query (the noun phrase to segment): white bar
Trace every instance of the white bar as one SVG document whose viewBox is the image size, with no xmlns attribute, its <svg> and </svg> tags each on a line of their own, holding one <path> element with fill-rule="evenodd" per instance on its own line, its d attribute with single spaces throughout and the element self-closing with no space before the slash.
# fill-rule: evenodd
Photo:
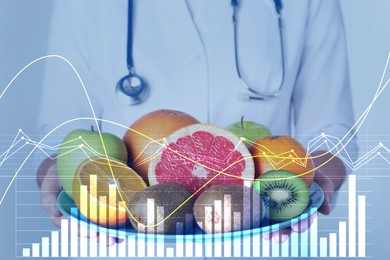
<svg viewBox="0 0 390 260">
<path fill-rule="evenodd" d="M 89 239 L 89 257 L 97 257 L 97 252 L 98 244 L 96 239 Z"/>
<path fill-rule="evenodd" d="M 156 233 L 154 232 L 155 226 L 154 228 L 155 222 L 154 223 L 155 216 L 155 203 L 154 199 L 148 198 L 147 199 L 147 217 L 148 233 Z"/>
<path fill-rule="evenodd" d="M 147 228 L 148 232 L 147 241 L 147 256 L 150 257 L 154 257 L 155 255 L 155 242 L 154 244 L 155 238 L 156 229 L 155 222 L 155 200 L 150 198 L 147 198 Z"/>
<path fill-rule="evenodd" d="M 329 257 L 336 257 L 337 255 L 337 234 L 335 233 L 330 233 L 329 236 Z"/>
<path fill-rule="evenodd" d="M 223 227 L 225 232 L 230 232 L 231 230 L 231 222 L 232 218 L 231 207 L 231 195 L 229 194 L 225 194 L 224 197 L 224 225 Z M 231 257 L 232 255 L 232 238 L 230 233 L 229 236 L 225 236 L 224 239 L 224 257 Z"/>
<path fill-rule="evenodd" d="M 146 246 L 145 239 L 145 234 L 143 229 L 145 229 L 144 225 L 141 224 L 140 223 L 138 228 L 140 232 L 138 233 L 137 238 L 137 257 L 145 257 L 145 244 Z"/>
<path fill-rule="evenodd" d="M 70 256 L 73 257 L 78 257 L 78 240 L 79 236 L 78 225 L 79 220 L 75 220 L 70 222 Z M 77 208 L 71 208 L 72 215 L 77 216 L 75 213 L 77 212 Z"/>
<path fill-rule="evenodd" d="M 202 240 L 201 242 L 197 241 L 195 243 L 195 257 L 203 257 L 203 247 L 204 239 L 202 236 Z M 202 222 L 198 222 L 198 225 L 202 230 L 203 224 Z"/>
<path fill-rule="evenodd" d="M 254 234 L 252 232 L 252 257 L 260 257 L 261 240 L 261 236 L 259 231 L 258 233 Z M 259 203 L 253 203 L 252 208 L 252 216 L 258 216 L 263 214 L 261 204 Z M 253 189 L 252 192 L 252 202 L 254 202 L 258 199 L 258 195 L 259 196 L 257 192 L 253 192 Z M 252 228 L 257 228 L 258 226 L 254 225 L 258 223 L 252 223 Z"/>
<path fill-rule="evenodd" d="M 252 245 L 251 236 L 252 238 L 251 234 L 249 235 L 245 235 L 247 236 L 242 237 L 243 250 L 243 257 L 248 258 L 246 257 L 251 257 L 252 255 L 251 251 Z M 252 233 L 251 231 L 250 233 Z"/>
<path fill-rule="evenodd" d="M 340 221 L 339 224 L 339 256 L 341 257 L 345 257 L 347 256 L 346 252 L 347 246 L 346 242 L 347 240 L 347 229 L 346 227 L 347 225 L 345 221 Z"/>
<path fill-rule="evenodd" d="M 313 257 L 318 257 L 318 219 L 316 216 L 313 220 L 311 227 L 309 228 L 310 238 L 310 256 Z M 312 217 L 311 215 L 310 218 Z"/>
<path fill-rule="evenodd" d="M 127 242 L 127 238 L 125 237 L 122 242 L 118 243 L 118 257 L 126 257 L 127 255 L 126 256 L 127 251 L 126 250 Z M 118 233 L 121 232 L 121 233 L 125 233 L 125 227 L 120 227 Z M 121 207 L 125 208 L 127 206 L 125 205 L 121 205 Z"/>
<path fill-rule="evenodd" d="M 41 257 L 49 257 L 49 237 L 42 237 L 41 244 L 42 248 Z"/>
<path fill-rule="evenodd" d="M 241 237 L 241 232 L 235 232 L 233 240 L 233 246 L 234 244 L 233 252 L 233 256 L 236 257 L 241 257 L 241 246 L 242 242 Z M 234 212 L 233 215 L 233 224 L 234 230 L 241 230 L 241 213 L 239 212 Z"/>
<path fill-rule="evenodd" d="M 308 233 L 309 233 L 306 229 L 306 231 L 301 233 L 301 252 L 300 257 L 308 257 L 309 244 L 309 240 Z"/>
<path fill-rule="evenodd" d="M 205 242 L 205 257 L 212 257 L 213 253 L 213 244 L 210 240 L 209 242 Z"/>
<path fill-rule="evenodd" d="M 134 236 L 127 236 L 126 241 L 127 239 L 127 251 L 128 249 L 127 256 L 130 257 L 134 257 L 137 255 L 135 254 L 136 248 L 136 237 Z"/>
<path fill-rule="evenodd" d="M 108 253 L 109 257 L 117 257 L 117 245 L 115 242 L 114 245 L 110 246 L 108 249 Z"/>
<path fill-rule="evenodd" d="M 250 225 L 251 221 L 251 215 L 250 196 L 250 191 L 252 190 L 247 188 L 252 186 L 250 181 L 244 181 L 243 192 L 243 215 L 242 217 L 243 223 L 242 225 L 244 230 L 252 225 Z"/>
<path fill-rule="evenodd" d="M 195 244 L 195 257 L 203 257 L 203 243 L 201 242 L 196 241 Z"/>
<path fill-rule="evenodd" d="M 212 257 L 213 253 L 213 244 L 212 242 L 206 243 L 205 241 L 205 256 L 208 257 Z M 214 230 L 214 226 L 212 222 L 214 221 L 205 221 L 205 223 L 203 223 L 205 226 L 205 230 Z M 205 216 L 207 216 L 211 215 L 213 211 L 213 207 L 211 206 L 205 206 Z"/>
<path fill-rule="evenodd" d="M 59 232 L 57 231 L 52 231 L 51 234 L 51 257 L 59 257 Z"/>
<path fill-rule="evenodd" d="M 32 243 L 32 257 L 40 257 L 40 244 L 38 243 Z"/>
<path fill-rule="evenodd" d="M 177 233 L 176 240 L 176 257 L 183 257 L 184 255 L 184 249 L 183 236 L 184 230 L 183 223 L 181 222 L 177 222 L 176 225 L 176 235 Z"/>
<path fill-rule="evenodd" d="M 358 249 L 358 256 L 361 257 L 365 257 L 366 255 L 366 197 L 363 195 L 359 195 L 358 198 Z"/>
<path fill-rule="evenodd" d="M 260 252 L 261 244 L 261 239 L 260 232 L 258 233 L 253 235 L 252 242 L 253 244 L 252 249 L 253 247 L 252 253 L 252 257 L 259 257 L 261 256 Z"/>
<path fill-rule="evenodd" d="M 103 232 L 99 234 L 99 256 L 102 257 L 107 257 L 107 235 Z"/>
<path fill-rule="evenodd" d="M 223 231 L 222 222 L 220 221 L 216 221 L 217 218 L 221 218 L 222 215 L 223 217 L 222 206 L 222 201 L 220 200 L 215 200 L 214 203 L 214 212 L 213 216 L 214 230 L 215 233 L 220 233 Z M 214 239 L 214 257 L 221 257 L 222 255 L 222 237 L 217 235 Z"/>
<path fill-rule="evenodd" d="M 279 257 L 280 253 L 279 255 L 280 249 L 280 243 L 274 242 L 276 241 L 271 238 L 270 240 L 271 248 L 271 253 L 272 257 Z M 277 230 L 278 228 L 279 230 L 279 225 L 275 225 Z"/>
<path fill-rule="evenodd" d="M 194 227 L 193 229 L 194 221 L 193 223 L 194 218 L 193 214 L 186 214 L 186 236 L 185 247 L 186 257 L 193 257 L 194 253 L 193 252 L 193 239 Z"/>
<path fill-rule="evenodd" d="M 272 257 L 279 257 L 280 255 L 280 243 L 276 242 L 274 239 L 270 239 L 271 246 L 272 252 L 271 250 Z"/>
<path fill-rule="evenodd" d="M 244 181 L 243 192 L 243 202 L 242 200 L 243 206 L 242 226 L 242 230 L 245 230 L 251 227 L 252 220 L 251 211 L 251 204 L 250 206 L 251 198 L 251 189 L 247 188 L 252 186 L 251 185 L 251 181 Z M 251 235 L 242 238 L 242 242 L 243 246 L 242 253 L 243 257 L 250 257 L 251 255 Z"/>
<path fill-rule="evenodd" d="M 118 257 L 126 257 L 126 240 L 122 241 L 122 242 L 118 244 Z"/>
<path fill-rule="evenodd" d="M 213 208 L 212 206 L 205 206 L 204 209 L 204 215 L 207 216 L 212 216 Z M 213 221 L 205 221 L 204 226 L 205 230 L 214 230 L 214 228 Z"/>
<path fill-rule="evenodd" d="M 214 233 L 220 233 L 222 230 L 222 222 L 220 221 L 216 221 L 216 219 L 221 217 L 223 213 L 222 212 L 222 201 L 220 200 L 215 200 L 214 203 L 213 221 L 214 225 Z"/>
<path fill-rule="evenodd" d="M 99 208 L 98 198 L 94 196 L 98 195 L 97 194 L 97 176 L 96 174 L 92 174 L 88 177 L 90 177 L 89 184 L 89 191 L 90 189 L 89 196 L 89 216 L 98 216 L 98 209 Z M 89 239 L 89 257 L 97 257 L 97 240 L 95 239 Z M 88 230 L 89 234 L 90 230 Z"/>
<path fill-rule="evenodd" d="M 214 257 L 222 257 L 222 237 L 219 237 L 215 239 L 214 246 Z"/>
<path fill-rule="evenodd" d="M 351 174 L 350 176 L 349 174 L 349 193 L 348 191 L 349 200 L 348 204 L 349 204 L 349 233 L 348 249 L 349 247 L 348 253 L 349 257 L 355 257 L 356 255 L 356 175 Z"/>
<path fill-rule="evenodd" d="M 270 257 L 270 241 L 263 238 L 262 239 L 262 257 Z"/>
<path fill-rule="evenodd" d="M 168 257 L 175 257 L 174 254 L 174 248 L 170 247 L 168 248 L 166 248 L 167 253 L 166 251 L 167 258 Z"/>
<path fill-rule="evenodd" d="M 186 251 L 185 256 L 188 257 L 192 257 L 194 256 L 193 249 L 193 241 L 192 236 L 194 235 L 186 235 L 185 248 L 186 246 L 185 253 Z"/>
<path fill-rule="evenodd" d="M 117 201 L 117 186 L 114 184 L 109 184 L 109 192 L 107 201 L 110 202 L 114 201 L 115 202 L 115 208 L 108 211 L 108 215 L 109 219 L 113 219 L 117 220 L 118 213 L 117 208 L 118 210 L 119 203 L 116 203 Z M 117 245 L 115 242 L 115 244 L 109 247 L 108 252 L 109 256 L 112 257 L 116 257 L 117 255 Z M 116 228 L 118 224 L 116 220 L 113 226 Z"/>
<path fill-rule="evenodd" d="M 320 237 L 320 257 L 327 257 L 327 246 L 328 248 L 327 242 L 327 238 L 325 237 Z"/>
<path fill-rule="evenodd" d="M 291 257 L 298 257 L 299 255 L 299 243 L 300 233 L 296 232 L 292 232 L 290 240 L 291 248 Z"/>
<path fill-rule="evenodd" d="M 87 224 L 87 227 L 84 227 L 80 229 L 80 257 L 87 257 L 88 255 L 88 237 L 87 239 L 89 228 L 89 224 Z"/>
<path fill-rule="evenodd" d="M 226 233 L 224 236 L 223 247 L 223 251 L 224 257 L 231 257 L 232 255 L 232 237 L 231 233 Z"/>
<path fill-rule="evenodd" d="M 30 257 L 31 256 L 30 253 L 30 248 L 23 248 L 23 252 L 22 256 L 25 257 Z"/>
<path fill-rule="evenodd" d="M 106 205 L 107 203 L 107 196 L 99 196 L 99 198 L 100 204 L 98 205 L 99 217 L 99 226 L 100 224 L 99 230 L 102 230 L 99 235 L 99 256 L 102 257 L 106 257 L 107 255 L 107 234 L 103 231 L 105 226 L 107 225 L 107 208 L 103 207 L 104 206 L 100 207 L 100 205 Z"/>
<path fill-rule="evenodd" d="M 157 245 L 156 253 L 157 257 L 164 257 L 165 255 L 165 246 L 164 235 L 162 234 L 164 229 L 164 223 L 157 225 L 157 233 L 159 233 L 160 234 L 161 240 L 158 240 Z M 156 218 L 157 224 L 163 221 L 165 217 L 164 212 L 164 207 L 162 206 L 157 206 L 157 216 Z"/>
<path fill-rule="evenodd" d="M 80 240 L 79 238 L 80 244 L 80 257 L 87 257 L 88 255 L 88 239 L 87 239 L 89 231 L 89 224 L 84 225 L 86 226 L 80 227 Z M 87 219 L 89 216 L 88 211 L 89 213 L 88 196 L 89 192 L 80 192 L 80 203 L 81 213 L 82 211 Z M 80 191 L 82 190 L 86 191 L 89 190 L 87 185 L 80 185 Z M 72 245 L 73 241 L 71 241 Z"/>
<path fill-rule="evenodd" d="M 281 248 L 282 246 L 281 251 L 281 256 L 284 257 L 289 257 L 289 245 L 290 239 L 286 239 L 286 241 L 282 243 Z M 284 236 L 288 236 L 286 235 L 281 235 Z"/>
<path fill-rule="evenodd" d="M 231 231 L 231 221 L 232 217 L 231 210 L 231 195 L 229 194 L 225 194 L 224 197 L 224 231 L 227 232 Z"/>
<path fill-rule="evenodd" d="M 68 242 L 69 224 L 68 219 L 61 219 L 61 257 L 67 257 L 69 256 L 68 247 Z"/>
</svg>

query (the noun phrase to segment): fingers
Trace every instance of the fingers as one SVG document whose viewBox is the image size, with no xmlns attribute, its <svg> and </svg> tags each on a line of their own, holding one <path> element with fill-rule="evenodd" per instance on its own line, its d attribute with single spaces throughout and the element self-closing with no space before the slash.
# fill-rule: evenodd
<svg viewBox="0 0 390 260">
<path fill-rule="evenodd" d="M 291 229 L 289 228 L 286 228 L 273 232 L 272 236 L 275 242 L 280 243 L 282 243 L 286 241 L 291 235 Z"/>
<path fill-rule="evenodd" d="M 316 171 L 316 176 L 315 180 L 320 186 L 324 192 L 324 201 L 320 208 L 318 210 L 321 214 L 327 215 L 329 214 L 331 210 L 330 203 L 335 192 L 335 187 L 332 181 L 325 175 L 320 171 Z"/>
<path fill-rule="evenodd" d="M 302 233 L 308 230 L 310 226 L 311 226 L 313 222 L 317 217 L 317 212 L 315 212 L 306 219 L 301 221 L 297 223 L 292 225 L 291 228 L 292 231 Z"/>
<path fill-rule="evenodd" d="M 60 218 L 62 215 L 60 211 L 58 210 L 56 200 L 57 202 L 57 197 L 62 188 L 58 178 L 57 170 L 55 164 L 49 168 L 49 169 L 47 174 L 43 180 L 41 186 L 40 194 L 42 207 L 48 212 L 52 223 L 59 228 L 60 224 Z"/>
<path fill-rule="evenodd" d="M 265 240 L 269 240 L 273 238 L 274 241 L 278 243 L 282 243 L 284 242 L 290 237 L 291 233 L 291 229 L 289 228 L 284 228 L 277 231 L 270 233 L 262 235 Z"/>
<path fill-rule="evenodd" d="M 291 235 L 292 232 L 297 232 L 302 233 L 308 230 L 312 224 L 313 222 L 317 217 L 317 212 L 315 212 L 306 219 L 292 225 L 288 228 L 284 228 L 271 233 L 265 234 L 263 234 L 263 238 L 266 240 L 274 239 L 273 240 L 278 243 L 282 243 L 286 241 Z"/>
<path fill-rule="evenodd" d="M 103 243 L 107 245 L 107 247 L 110 247 L 118 243 L 118 244 L 123 242 L 125 240 L 119 238 L 113 237 L 103 233 L 99 233 L 96 231 L 90 228 L 89 229 L 85 226 L 81 225 L 79 227 L 79 236 L 83 239 L 89 239 L 97 242 L 98 243 Z"/>
</svg>

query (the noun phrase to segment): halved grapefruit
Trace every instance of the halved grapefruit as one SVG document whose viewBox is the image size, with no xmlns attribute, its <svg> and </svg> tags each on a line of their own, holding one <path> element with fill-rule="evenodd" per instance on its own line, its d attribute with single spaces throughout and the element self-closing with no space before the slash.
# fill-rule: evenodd
<svg viewBox="0 0 390 260">
<path fill-rule="evenodd" d="M 161 145 L 150 140 L 153 139 L 161 143 L 163 138 L 165 138 L 180 128 L 193 124 L 199 123 L 199 121 L 190 115 L 181 111 L 166 109 L 163 109 L 154 111 L 144 115 L 133 123 L 123 138 L 125 144 L 128 150 L 129 159 L 128 163 L 147 183 L 149 162 L 161 148 Z"/>
<path fill-rule="evenodd" d="M 167 145 L 161 153 L 150 161 L 148 175 L 150 185 L 166 182 L 177 182 L 182 184 L 190 191 L 198 195 L 203 191 L 208 188 L 215 185 L 230 184 L 244 184 L 251 185 L 250 180 L 254 178 L 254 163 L 249 151 L 239 137 L 229 131 L 214 125 L 204 124 L 196 124 L 184 127 L 167 137 Z"/>
</svg>

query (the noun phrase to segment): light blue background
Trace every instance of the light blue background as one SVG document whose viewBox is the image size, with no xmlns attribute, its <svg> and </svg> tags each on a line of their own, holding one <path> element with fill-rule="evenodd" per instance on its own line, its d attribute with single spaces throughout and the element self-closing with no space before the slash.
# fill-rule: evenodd
<svg viewBox="0 0 390 260">
<path fill-rule="evenodd" d="M 381 76 L 390 48 L 390 0 L 340 0 L 343 10 L 346 27 L 354 107 L 356 118 L 361 115 L 372 100 Z M 45 0 L 0 0 L 0 92 L 4 89 L 6 85 L 17 72 L 29 62 L 38 57 L 46 54 L 47 41 L 50 18 L 51 1 Z M 390 165 L 376 158 L 366 166 L 357 171 L 358 176 L 366 176 L 372 178 L 364 179 L 358 179 L 358 191 L 367 195 L 367 225 L 370 230 L 367 234 L 368 249 L 367 254 L 375 259 L 389 259 L 388 243 L 390 206 L 388 202 L 390 182 Z M 28 135 L 34 135 L 33 126 L 36 120 L 37 109 L 40 99 L 40 87 L 42 83 L 43 63 L 30 68 L 18 79 L 0 101 L 0 145 L 6 145 L 21 127 Z M 390 148 L 390 123 L 389 119 L 390 103 L 390 90 L 386 89 L 374 106 L 358 135 L 361 153 L 366 152 L 381 141 Z M 15 192 L 14 187 L 0 208 L 0 259 L 13 259 L 15 255 Z M 4 176 L 14 172 L 16 165 L 0 168 L 0 194 L 5 187 L 4 183 L 11 179 Z M 337 229 L 339 218 L 327 218 L 319 228 L 323 229 Z M 345 206 L 340 205 L 331 216 L 342 216 L 346 214 Z M 346 203 L 346 192 L 347 185 L 343 185 L 338 203 Z M 39 237 L 33 234 L 25 240 L 32 242 L 39 242 Z M 22 175 L 27 176 L 36 174 L 26 168 Z M 40 198 L 33 192 L 32 200 L 38 203 Z M 51 230 L 50 221 L 41 229 Z M 35 190 L 34 181 L 30 180 L 30 190 Z M 45 213 L 39 210 L 35 215 L 45 217 Z M 1 146 L 0 153 L 5 149 Z"/>
</svg>

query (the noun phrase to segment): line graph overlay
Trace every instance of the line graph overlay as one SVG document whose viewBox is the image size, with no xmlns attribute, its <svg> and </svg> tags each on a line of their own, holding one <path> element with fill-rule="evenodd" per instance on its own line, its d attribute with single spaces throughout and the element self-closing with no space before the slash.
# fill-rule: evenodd
<svg viewBox="0 0 390 260">
<path fill-rule="evenodd" d="M 67 152 L 58 156 L 53 156 L 49 153 L 57 150 L 61 144 L 53 145 L 48 145 L 32 139 L 21 129 L 16 135 L 9 147 L 0 154 L 0 167 L 9 159 L 22 149 L 28 146 L 38 149 L 46 156 L 52 160 L 54 160 L 61 156 L 63 156 L 76 150 L 82 150 L 89 159 L 93 158 L 84 151 L 87 150 L 97 157 L 104 157 L 104 155 L 98 152 L 87 142 L 82 138 L 76 138 L 67 142 L 62 144 L 67 150 Z M 324 145 L 328 151 L 329 150 L 336 147 L 339 159 L 342 159 L 345 164 L 349 166 L 352 171 L 356 171 L 376 157 L 380 157 L 381 158 L 390 165 L 390 149 L 381 142 L 356 160 L 354 162 L 351 158 L 348 151 L 345 147 L 340 149 L 336 145 L 340 140 L 340 138 L 322 133 L 320 136 L 316 137 L 309 141 L 306 146 L 309 154 L 319 150 L 323 150 Z M 276 154 L 272 157 L 288 159 L 294 163 L 301 165 L 304 163 L 293 156 L 285 156 L 286 152 L 280 154 Z M 82 140 L 83 144 L 72 145 L 72 143 L 77 141 Z M 276 168 L 284 160 L 274 163 Z M 271 161 L 270 156 L 266 156 Z M 233 176 L 239 178 L 241 177 Z"/>
<path fill-rule="evenodd" d="M 376 100 L 387 86 L 390 80 L 389 78 L 382 87 L 390 57 L 390 53 L 389 53 L 384 71 L 380 82 L 374 97 L 372 101 L 364 113 L 360 117 L 349 131 L 332 147 L 330 147 L 329 151 L 311 158 L 320 157 L 332 152 L 334 156 L 322 164 L 307 172 L 300 174 L 300 176 L 317 169 L 321 167 L 333 159 L 333 157 L 339 155 L 340 151 L 344 150 L 347 144 L 349 143 L 359 130 Z M 93 117 L 88 119 L 95 122 L 102 146 L 103 146 L 104 154 L 111 172 L 114 181 L 117 186 L 115 177 L 107 154 L 106 147 L 104 143 L 98 121 L 103 119 L 97 118 L 86 88 L 80 76 L 74 66 L 65 58 L 59 55 L 46 55 L 48 56 L 41 57 L 33 61 L 27 65 L 20 71 L 16 75 L 6 87 L 0 96 L 0 101 L 13 82 L 23 71 L 36 62 L 48 58 L 58 58 L 66 62 L 71 67 L 78 78 L 83 89 L 91 110 Z M 18 169 L 6 189 L 0 200 L 0 205 L 1 205 L 8 191 L 21 169 L 28 159 L 36 149 L 42 149 L 41 144 L 50 135 L 57 129 L 70 122 L 77 120 L 81 120 L 81 118 L 75 118 L 67 121 L 59 125 L 48 133 L 37 143 L 35 140 L 33 148 Z M 107 120 L 109 122 L 126 128 L 136 132 L 141 135 L 162 146 L 166 146 L 165 145 L 145 135 L 127 127 Z M 221 174 L 225 174 L 229 176 L 226 172 L 233 164 L 221 171 L 207 182 L 201 189 L 210 182 Z M 291 154 L 287 157 L 283 155 L 266 155 L 270 158 L 281 158 L 279 159 L 291 158 Z M 10 150 L 4 153 L 3 162 L 9 157 Z M 188 160 L 192 161 L 191 159 L 184 156 L 176 151 L 172 151 Z M 295 158 L 295 160 L 306 160 L 311 157 L 307 156 L 306 158 Z M 123 201 L 123 198 L 120 190 L 118 189 L 119 196 Z M 352 167 L 353 167 L 354 162 L 349 162 Z M 133 217 L 131 213 L 127 210 L 131 217 Z M 344 139 L 348 140 L 343 143 Z M 356 127 L 356 131 L 352 130 Z M 24 144 L 29 144 L 29 141 Z M 242 141 L 246 141 L 244 138 Z M 209 169 L 215 171 L 217 170 L 211 169 Z M 209 168 L 202 165 L 201 166 Z"/>
</svg>

